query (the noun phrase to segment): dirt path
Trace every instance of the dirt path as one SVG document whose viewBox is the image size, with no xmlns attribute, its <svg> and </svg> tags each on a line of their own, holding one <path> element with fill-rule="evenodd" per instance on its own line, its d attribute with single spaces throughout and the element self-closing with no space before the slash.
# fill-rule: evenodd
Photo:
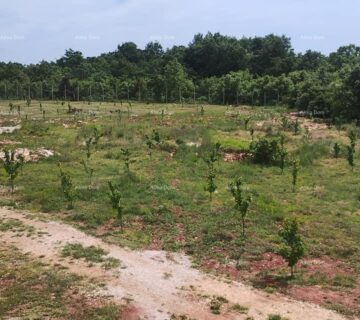
<svg viewBox="0 0 360 320">
<path fill-rule="evenodd" d="M 12 244 L 24 252 L 28 252 L 35 256 L 40 256 L 46 261 L 68 267 L 71 272 L 100 281 L 106 285 L 102 293 L 112 297 L 117 301 L 130 299 L 137 310 L 127 319 L 157 319 L 161 320 L 170 319 L 171 314 L 180 315 L 186 315 L 190 318 L 201 319 L 244 319 L 251 317 L 256 320 L 266 320 L 269 314 L 279 314 L 292 320 L 339 320 L 345 318 L 335 313 L 317 306 L 292 300 L 276 294 L 268 295 L 237 282 L 222 281 L 191 268 L 191 263 L 185 255 L 168 253 L 160 251 L 133 251 L 104 243 L 102 240 L 88 235 L 68 225 L 57 222 L 47 221 L 45 217 L 34 219 L 27 213 L 0 208 L 0 218 L 21 220 L 25 225 L 35 228 L 34 236 L 29 237 L 25 234 L 16 234 L 10 231 L 0 233 L 0 241 Z M 115 270 L 106 270 L 98 266 L 89 266 L 86 262 L 79 260 L 72 261 L 61 257 L 61 248 L 68 243 L 80 243 L 84 246 L 92 245 L 101 247 L 108 252 L 111 257 L 121 260 L 121 267 Z M 220 296 L 225 298 L 230 302 L 223 305 L 220 316 L 211 313 L 209 305 L 212 296 Z M 247 314 L 240 314 L 230 310 L 235 303 L 249 308 Z M 38 231 L 46 233 L 40 237 L 36 235 Z"/>
</svg>

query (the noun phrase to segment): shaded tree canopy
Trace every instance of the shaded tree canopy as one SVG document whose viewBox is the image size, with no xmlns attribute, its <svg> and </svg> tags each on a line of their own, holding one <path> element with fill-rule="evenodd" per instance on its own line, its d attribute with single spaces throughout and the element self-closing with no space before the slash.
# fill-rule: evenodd
<svg viewBox="0 0 360 320">
<path fill-rule="evenodd" d="M 289 37 L 270 34 L 263 37 L 239 38 L 210 32 L 206 34 L 196 34 L 188 46 L 174 46 L 165 50 L 159 42 L 150 42 L 142 49 L 132 42 L 126 42 L 118 46 L 115 51 L 102 54 L 96 57 L 84 57 L 82 52 L 71 49 L 66 50 L 64 56 L 53 62 L 42 61 L 36 64 L 27 65 L 0 62 L 0 97 L 4 99 L 24 99 L 28 98 L 59 99 L 102 99 L 106 100 L 131 99 L 160 102 L 171 101 L 196 101 L 209 103 L 232 104 L 271 105 L 280 104 L 301 110 L 314 111 L 324 111 L 328 116 L 360 120 L 360 47 L 353 44 L 340 47 L 337 51 L 327 55 L 311 50 L 297 54 L 293 50 Z"/>
</svg>

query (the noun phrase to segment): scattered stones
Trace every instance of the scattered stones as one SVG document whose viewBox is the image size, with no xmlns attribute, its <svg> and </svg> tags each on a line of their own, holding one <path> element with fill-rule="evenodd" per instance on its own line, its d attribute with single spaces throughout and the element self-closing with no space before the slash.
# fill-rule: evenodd
<svg viewBox="0 0 360 320">
<path fill-rule="evenodd" d="M 17 145 L 21 144 L 21 142 L 9 140 L 1 140 L 0 142 L 0 146 L 9 145 Z"/>
<path fill-rule="evenodd" d="M 0 134 L 8 133 L 12 133 L 17 130 L 20 130 L 21 129 L 21 125 L 18 125 L 16 126 L 0 127 Z"/>
<path fill-rule="evenodd" d="M 223 158 L 225 162 L 231 162 L 229 163 L 235 162 L 242 161 L 248 158 L 252 157 L 252 154 L 248 152 L 225 152 L 224 154 L 224 158 Z"/>
<path fill-rule="evenodd" d="M 18 159 L 20 155 L 21 156 L 23 157 L 25 162 L 34 162 L 38 161 L 42 158 L 47 158 L 51 157 L 55 155 L 54 151 L 43 148 L 40 148 L 34 151 L 27 148 L 19 148 L 15 150 L 15 159 Z M 0 151 L 0 159 L 5 159 L 5 153 L 2 151 Z"/>
<path fill-rule="evenodd" d="M 199 148 L 201 146 L 201 142 L 188 142 L 187 141 L 186 146 L 191 147 L 195 147 Z"/>
</svg>

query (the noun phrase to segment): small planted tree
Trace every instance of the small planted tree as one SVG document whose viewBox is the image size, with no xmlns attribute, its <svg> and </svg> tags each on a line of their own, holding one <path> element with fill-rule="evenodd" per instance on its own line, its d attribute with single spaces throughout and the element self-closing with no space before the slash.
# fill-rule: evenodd
<svg viewBox="0 0 360 320">
<path fill-rule="evenodd" d="M 333 147 L 333 153 L 335 158 L 338 158 L 340 156 L 341 148 L 339 143 L 337 142 L 336 142 Z"/>
<path fill-rule="evenodd" d="M 340 117 L 336 117 L 334 120 L 334 122 L 335 126 L 339 133 L 340 133 L 340 132 L 342 129 L 343 122 L 341 118 Z"/>
<path fill-rule="evenodd" d="M 289 122 L 289 120 L 287 116 L 285 115 L 283 115 L 281 119 L 281 128 L 284 130 L 288 130 L 290 125 Z"/>
<path fill-rule="evenodd" d="M 355 163 L 355 151 L 351 146 L 347 146 L 347 159 L 352 171 L 354 171 Z"/>
<path fill-rule="evenodd" d="M 4 159 L 2 159 L 2 162 L 5 170 L 7 174 L 11 189 L 11 192 L 14 192 L 14 186 L 15 188 L 14 182 L 16 178 L 18 175 L 19 171 L 22 167 L 24 163 L 24 158 L 20 155 L 17 159 L 15 156 L 15 151 L 9 150 L 4 150 Z"/>
<path fill-rule="evenodd" d="M 109 196 L 111 204 L 113 209 L 116 210 L 117 215 L 117 219 L 120 225 L 122 233 L 123 231 L 123 208 L 121 204 L 121 199 L 122 197 L 119 188 L 113 185 L 112 182 L 108 182 L 109 187 L 110 191 Z"/>
<path fill-rule="evenodd" d="M 298 160 L 293 160 L 292 167 L 292 180 L 293 192 L 297 191 L 296 190 L 297 183 L 298 177 L 299 168 L 299 164 Z"/>
<path fill-rule="evenodd" d="M 215 183 L 216 175 L 213 162 L 211 160 L 207 160 L 208 170 L 207 180 L 207 184 L 204 189 L 205 189 L 205 191 L 209 192 L 209 194 L 210 202 L 211 202 L 213 197 L 213 193 L 217 190 L 217 187 Z"/>
<path fill-rule="evenodd" d="M 217 162 L 218 162 L 218 165 L 220 165 L 220 161 L 222 153 L 221 146 L 221 145 L 218 141 L 214 146 L 210 154 L 209 160 L 214 163 Z"/>
<path fill-rule="evenodd" d="M 356 140 L 356 133 L 352 130 L 351 129 L 348 136 L 350 140 L 350 144 L 351 145 L 347 146 L 347 158 L 348 162 L 353 172 L 355 165 L 355 158 Z"/>
<path fill-rule="evenodd" d="M 299 122 L 297 118 L 294 123 L 294 135 L 298 135 L 300 133 L 301 127 Z"/>
<path fill-rule="evenodd" d="M 149 150 L 149 155 L 151 158 L 152 154 L 152 150 L 153 150 L 155 146 L 151 138 L 147 135 L 145 135 L 145 143 L 147 146 Z"/>
<path fill-rule="evenodd" d="M 129 149 L 125 149 L 121 148 L 121 151 L 123 158 L 126 171 L 129 172 L 130 170 L 130 165 L 133 161 L 131 159 L 131 153 Z"/>
<path fill-rule="evenodd" d="M 254 139 L 254 135 L 255 131 L 254 128 L 251 128 L 250 131 L 251 138 L 252 142 Z"/>
<path fill-rule="evenodd" d="M 71 177 L 70 176 L 69 174 L 64 172 L 62 169 L 61 165 L 59 163 L 60 176 L 60 180 L 62 191 L 65 197 L 69 204 L 68 205 L 68 209 L 74 209 L 75 192 Z"/>
<path fill-rule="evenodd" d="M 88 161 L 82 160 L 81 163 L 83 167 L 85 172 L 88 176 L 89 180 L 89 185 L 92 186 L 92 178 L 94 173 L 94 169 L 90 167 Z"/>
<path fill-rule="evenodd" d="M 285 147 L 285 136 L 283 135 L 282 134 L 280 140 L 279 157 L 280 159 L 279 163 L 282 174 L 283 174 L 285 166 L 286 160 L 288 153 Z"/>
<path fill-rule="evenodd" d="M 247 132 L 249 121 L 250 123 L 251 118 L 250 117 L 246 117 L 244 120 L 244 127 Z"/>
<path fill-rule="evenodd" d="M 93 142 L 93 137 L 90 137 L 85 140 L 86 151 L 86 155 L 87 159 L 91 159 L 90 158 L 92 154 L 92 147 L 91 149 Z"/>
<path fill-rule="evenodd" d="M 234 182 L 232 182 L 229 186 L 230 191 L 235 201 L 235 208 L 236 210 L 239 214 L 241 222 L 242 231 L 242 235 L 245 239 L 246 219 L 247 213 L 252 200 L 250 196 L 245 196 L 244 193 L 243 187 L 243 183 L 241 178 L 237 178 Z"/>
<path fill-rule="evenodd" d="M 160 134 L 157 130 L 153 130 L 152 139 L 157 143 L 155 144 L 160 144 L 161 140 Z"/>
<path fill-rule="evenodd" d="M 96 146 L 94 147 L 97 148 L 99 141 L 103 136 L 103 135 L 97 127 L 94 127 L 91 136 L 87 137 L 85 140 L 86 152 L 86 156 L 89 160 L 92 154 L 92 146 Z"/>
<path fill-rule="evenodd" d="M 283 243 L 279 251 L 279 253 L 287 262 L 291 272 L 291 277 L 295 276 L 294 275 L 294 269 L 299 260 L 304 256 L 305 250 L 303 241 L 299 232 L 299 228 L 298 223 L 296 219 L 288 219 L 287 221 L 286 219 L 282 228 L 279 233 L 279 234 L 282 239 Z"/>
<path fill-rule="evenodd" d="M 250 151 L 253 155 L 253 159 L 252 157 L 253 162 L 260 164 L 269 165 L 276 163 L 277 159 L 278 154 L 279 156 L 279 144 L 278 140 L 263 138 L 261 138 L 257 141 L 252 141 L 250 145 Z"/>
</svg>

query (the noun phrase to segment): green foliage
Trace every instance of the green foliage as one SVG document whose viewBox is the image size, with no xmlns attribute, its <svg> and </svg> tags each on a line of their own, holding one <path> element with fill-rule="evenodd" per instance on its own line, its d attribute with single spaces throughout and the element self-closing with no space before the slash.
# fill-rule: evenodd
<svg viewBox="0 0 360 320">
<path fill-rule="evenodd" d="M 6 172 L 8 176 L 8 179 L 11 187 L 11 191 L 14 192 L 14 182 L 19 173 L 20 167 L 21 169 L 24 163 L 24 159 L 21 155 L 16 158 L 15 153 L 15 151 L 9 150 L 4 150 L 4 159 L 0 159 Z"/>
<path fill-rule="evenodd" d="M 229 189 L 234 199 L 235 203 L 235 208 L 238 213 L 239 214 L 242 228 L 242 236 L 245 237 L 245 231 L 246 225 L 245 227 L 247 213 L 252 200 L 250 196 L 245 196 L 244 193 L 243 187 L 243 183 L 241 178 L 237 178 L 236 180 L 229 185 Z"/>
<path fill-rule="evenodd" d="M 291 270 L 291 275 L 293 278 L 294 272 L 294 268 L 299 260 L 304 256 L 305 250 L 303 241 L 299 232 L 299 228 L 298 223 L 296 219 L 287 219 L 284 223 L 282 228 L 279 233 L 279 235 L 282 239 L 283 243 L 281 248 L 278 253 L 286 260 Z"/>
<path fill-rule="evenodd" d="M 217 186 L 215 182 L 216 176 L 216 172 L 214 168 L 214 162 L 211 160 L 207 160 L 208 171 L 207 178 L 207 186 L 203 189 L 208 192 L 209 192 L 210 202 L 212 201 L 213 197 L 213 193 L 217 190 Z"/>
<path fill-rule="evenodd" d="M 299 164 L 302 166 L 312 166 L 314 163 L 314 161 L 320 158 L 324 157 L 328 157 L 330 148 L 331 148 L 331 142 L 327 140 L 318 141 L 310 142 L 305 140 L 299 144 L 298 148 L 293 152 L 293 156 L 297 158 L 299 160 Z"/>
<path fill-rule="evenodd" d="M 93 141 L 93 137 L 90 137 L 85 140 L 86 151 L 86 155 L 87 159 L 91 159 L 90 158 L 92 154 L 91 145 L 92 147 Z"/>
<path fill-rule="evenodd" d="M 251 119 L 250 117 L 246 117 L 244 120 L 244 125 L 246 132 L 248 129 L 248 125 Z"/>
<path fill-rule="evenodd" d="M 123 218 L 124 214 L 123 207 L 121 203 L 122 196 L 120 191 L 118 187 L 114 185 L 113 184 L 112 182 L 108 182 L 109 188 L 110 190 L 109 197 L 111 204 L 112 208 L 117 211 L 117 218 L 123 232 L 123 225 L 124 227 Z"/>
<path fill-rule="evenodd" d="M 62 250 L 62 256 L 65 257 L 72 257 L 76 259 L 84 259 L 88 262 L 98 263 L 104 261 L 103 256 L 107 254 L 102 248 L 92 246 L 88 247 L 83 247 L 83 245 L 79 243 L 69 243 L 71 244 L 66 244 Z"/>
<path fill-rule="evenodd" d="M 254 139 L 254 135 L 255 131 L 254 128 L 251 128 L 250 131 L 251 138 L 252 142 Z"/>
<path fill-rule="evenodd" d="M 135 161 L 131 159 L 131 151 L 127 148 L 128 149 L 121 148 L 121 151 L 124 162 L 125 168 L 127 172 L 130 172 L 130 164 L 134 162 Z"/>
<path fill-rule="evenodd" d="M 299 168 L 299 164 L 298 160 L 293 160 L 292 165 L 292 182 L 293 192 L 297 191 L 296 190 L 297 183 L 298 177 Z"/>
<path fill-rule="evenodd" d="M 335 158 L 338 158 L 340 156 L 341 148 L 339 143 L 337 142 L 336 142 L 333 147 L 333 154 Z"/>
<path fill-rule="evenodd" d="M 285 166 L 287 155 L 288 155 L 288 151 L 286 150 L 285 143 L 285 136 L 283 135 L 281 135 L 280 140 L 279 157 L 279 164 L 282 174 L 284 171 Z"/>
<path fill-rule="evenodd" d="M 288 117 L 285 115 L 284 114 L 281 118 L 281 126 L 282 130 L 286 131 L 287 130 L 292 126 L 290 125 Z"/>
<path fill-rule="evenodd" d="M 67 201 L 69 202 L 68 209 L 73 209 L 74 207 L 74 201 L 76 197 L 76 196 L 72 180 L 69 174 L 63 171 L 61 166 L 59 163 L 60 177 L 61 189 Z"/>
<path fill-rule="evenodd" d="M 88 176 L 89 180 L 89 184 L 91 187 L 92 183 L 92 178 L 94 173 L 94 169 L 89 166 L 89 161 L 82 160 L 81 163 L 83 167 L 85 172 Z"/>
<path fill-rule="evenodd" d="M 152 148 L 153 150 L 155 146 L 152 139 L 147 135 L 145 135 L 145 143 L 147 146 L 149 150 L 149 154 L 151 158 L 152 152 Z"/>
<path fill-rule="evenodd" d="M 286 318 L 281 317 L 283 316 L 277 315 L 269 315 L 268 318 L 268 320 L 289 320 Z"/>
<path fill-rule="evenodd" d="M 155 147 L 160 145 L 161 141 L 160 132 L 154 129 L 150 138 L 148 135 L 145 135 L 145 142 L 149 150 L 149 153 L 150 157 L 152 155 L 152 151 Z"/>
<path fill-rule="evenodd" d="M 97 127 L 93 127 L 92 126 L 91 131 L 89 136 L 85 138 L 86 154 L 87 159 L 89 160 L 92 154 L 92 146 L 96 146 L 94 147 L 97 148 L 99 141 L 103 136 L 103 135 Z"/>
<path fill-rule="evenodd" d="M 254 162 L 260 164 L 269 165 L 274 164 L 277 160 L 279 152 L 279 144 L 277 140 L 270 140 L 266 138 L 261 138 L 257 141 L 253 141 L 250 146 L 250 152 L 253 154 L 253 158 L 252 158 Z"/>
<path fill-rule="evenodd" d="M 220 296 L 215 296 L 211 299 L 210 304 L 210 309 L 212 313 L 216 315 L 220 315 L 221 313 L 221 308 L 223 304 L 227 304 L 228 302 L 229 301 L 225 298 Z"/>
<path fill-rule="evenodd" d="M 351 130 L 348 136 L 350 140 L 350 144 L 351 145 L 347 146 L 347 158 L 348 162 L 351 167 L 352 170 L 354 170 L 355 164 L 355 157 L 356 139 L 357 139 L 355 131 Z"/>
<path fill-rule="evenodd" d="M 294 135 L 299 135 L 301 128 L 300 124 L 298 119 L 296 119 L 293 125 L 294 131 Z"/>
</svg>

